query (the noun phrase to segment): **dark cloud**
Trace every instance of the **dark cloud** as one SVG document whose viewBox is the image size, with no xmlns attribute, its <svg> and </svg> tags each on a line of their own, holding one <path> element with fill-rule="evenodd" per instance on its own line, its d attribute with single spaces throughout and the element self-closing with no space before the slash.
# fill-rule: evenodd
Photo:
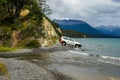
<svg viewBox="0 0 120 80">
<path fill-rule="evenodd" d="M 50 14 L 50 18 L 55 19 L 61 19 L 65 18 L 69 19 L 67 18 L 72 19 L 83 20 L 94 26 L 103 25 L 120 25 L 120 16 L 119 18 L 120 12 L 120 4 L 114 2 L 120 2 L 120 0 L 90 0 L 90 2 L 87 1 L 89 0 L 47 0 L 49 5 L 50 5 L 51 9 L 52 9 L 53 13 L 51 16 Z"/>
<path fill-rule="evenodd" d="M 114 2 L 120 2 L 120 0 L 111 0 Z"/>
</svg>

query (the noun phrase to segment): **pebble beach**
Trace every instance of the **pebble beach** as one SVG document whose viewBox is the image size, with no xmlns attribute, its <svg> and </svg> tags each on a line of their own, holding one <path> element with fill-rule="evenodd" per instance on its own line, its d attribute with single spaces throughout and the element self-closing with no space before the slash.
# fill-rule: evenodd
<svg viewBox="0 0 120 80">
<path fill-rule="evenodd" d="M 77 50 L 72 47 L 64 47 L 60 45 L 56 45 L 52 47 L 51 47 L 35 49 L 22 49 L 17 51 L 11 52 L 1 52 L 0 55 L 0 61 L 4 63 L 8 69 L 9 77 L 6 78 L 6 76 L 0 76 L 0 80 L 39 80 L 120 80 L 120 66 L 102 62 L 99 61 L 100 58 L 98 56 L 94 56 L 78 54 L 73 53 L 71 52 Z M 81 53 L 83 53 L 82 51 L 81 49 Z"/>
</svg>

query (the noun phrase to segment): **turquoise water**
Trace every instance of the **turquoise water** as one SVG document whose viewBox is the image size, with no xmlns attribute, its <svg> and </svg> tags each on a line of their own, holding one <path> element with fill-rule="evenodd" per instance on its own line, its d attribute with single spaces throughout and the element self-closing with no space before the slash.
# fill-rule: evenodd
<svg viewBox="0 0 120 80">
<path fill-rule="evenodd" d="M 92 54 L 98 54 L 104 56 L 119 57 L 120 57 L 120 38 L 76 38 L 78 39 L 74 39 L 82 44 L 82 51 L 83 49 L 85 53 Z"/>
</svg>

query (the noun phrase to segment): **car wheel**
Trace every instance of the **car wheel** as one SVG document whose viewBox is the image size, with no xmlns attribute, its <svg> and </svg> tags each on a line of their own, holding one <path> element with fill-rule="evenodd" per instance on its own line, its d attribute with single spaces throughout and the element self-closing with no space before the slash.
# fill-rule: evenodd
<svg viewBox="0 0 120 80">
<path fill-rule="evenodd" d="M 63 46 L 66 46 L 66 42 L 64 40 L 62 43 Z"/>
<path fill-rule="evenodd" d="M 75 48 L 79 48 L 80 46 L 77 44 L 75 44 Z"/>
</svg>

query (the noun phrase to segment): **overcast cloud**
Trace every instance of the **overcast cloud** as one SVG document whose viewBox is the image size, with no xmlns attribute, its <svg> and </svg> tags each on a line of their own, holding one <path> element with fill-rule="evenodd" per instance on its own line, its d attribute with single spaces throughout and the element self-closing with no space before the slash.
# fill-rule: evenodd
<svg viewBox="0 0 120 80">
<path fill-rule="evenodd" d="M 52 10 L 53 13 L 50 16 L 51 19 L 74 19 L 81 20 L 85 21 L 95 27 L 96 26 L 103 25 L 110 26 L 108 25 L 116 26 L 120 26 L 120 0 L 47 0 L 47 1 L 49 5 Z"/>
</svg>

